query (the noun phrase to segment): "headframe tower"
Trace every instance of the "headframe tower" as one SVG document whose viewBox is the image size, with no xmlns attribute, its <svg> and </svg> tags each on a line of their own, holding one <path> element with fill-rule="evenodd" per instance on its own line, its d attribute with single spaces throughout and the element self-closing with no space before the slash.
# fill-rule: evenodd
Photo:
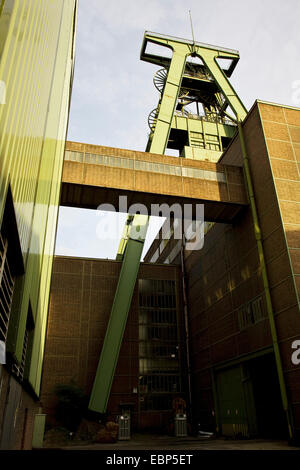
<svg viewBox="0 0 300 470">
<path fill-rule="evenodd" d="M 190 159 L 217 161 L 235 133 L 237 121 L 245 118 L 247 111 L 230 83 L 228 79 L 231 75 L 239 59 L 238 51 L 146 31 L 143 40 L 140 59 L 160 67 L 154 77 L 154 84 L 160 93 L 158 105 L 150 114 L 148 120 L 150 132 L 145 152 L 165 155 L 167 149 L 177 150 L 179 157 Z M 149 216 L 139 215 L 129 216 L 119 248 L 117 259 L 122 260 L 122 266 L 92 391 L 89 405 L 90 409 L 101 413 L 105 412 L 117 363 L 137 275 L 149 221 Z M 160 46 L 160 55 L 148 52 L 148 45 Z"/>
</svg>

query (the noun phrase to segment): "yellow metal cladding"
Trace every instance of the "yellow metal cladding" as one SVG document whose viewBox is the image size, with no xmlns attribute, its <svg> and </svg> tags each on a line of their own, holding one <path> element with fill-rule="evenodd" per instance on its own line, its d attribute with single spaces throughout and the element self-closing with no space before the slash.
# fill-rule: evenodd
<svg viewBox="0 0 300 470">
<path fill-rule="evenodd" d="M 15 356 L 20 361 L 22 353 L 28 308 L 30 302 L 34 319 L 34 336 L 29 381 L 37 394 L 39 393 L 47 317 L 50 282 L 60 189 L 60 185 L 69 109 L 70 93 L 73 75 L 76 8 L 77 0 L 0 0 L 0 29 L 6 33 L 0 35 L 0 83 L 5 89 L 5 99 L 0 106 L 0 221 L 2 220 L 7 190 L 10 185 L 25 269 L 22 290 Z"/>
</svg>

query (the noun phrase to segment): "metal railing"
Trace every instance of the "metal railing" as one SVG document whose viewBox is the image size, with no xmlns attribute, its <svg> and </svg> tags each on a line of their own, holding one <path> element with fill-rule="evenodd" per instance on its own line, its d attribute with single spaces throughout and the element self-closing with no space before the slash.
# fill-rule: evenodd
<svg viewBox="0 0 300 470">
<path fill-rule="evenodd" d="M 215 123 L 228 125 L 236 127 L 236 123 L 227 118 L 221 116 L 215 115 L 207 116 L 209 115 L 200 115 L 192 113 L 186 110 L 183 114 L 181 111 L 175 111 L 175 116 L 180 117 L 198 120 Z"/>
</svg>

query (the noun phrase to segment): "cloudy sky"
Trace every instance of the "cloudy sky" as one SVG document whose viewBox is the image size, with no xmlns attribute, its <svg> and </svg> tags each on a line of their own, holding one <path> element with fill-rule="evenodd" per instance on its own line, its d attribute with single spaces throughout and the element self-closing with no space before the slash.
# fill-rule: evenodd
<svg viewBox="0 0 300 470">
<path fill-rule="evenodd" d="M 147 118 L 150 111 L 157 106 L 158 94 L 151 81 L 158 67 L 139 60 L 140 50 L 145 30 L 192 39 L 188 10 L 192 13 L 195 41 L 202 42 L 239 50 L 240 60 L 230 80 L 248 110 L 257 98 L 262 100 L 300 107 L 300 37 L 299 32 L 300 0 L 292 0 L 169 0 L 79 0 L 76 46 L 76 62 L 68 136 L 68 140 L 144 151 L 148 136 Z M 61 208 L 58 231 L 56 253 L 72 255 L 98 257 L 114 257 L 118 242 L 117 224 L 120 231 L 123 225 L 111 219 L 114 240 L 98 241 L 97 228 L 104 215 L 91 211 L 81 211 Z"/>
</svg>

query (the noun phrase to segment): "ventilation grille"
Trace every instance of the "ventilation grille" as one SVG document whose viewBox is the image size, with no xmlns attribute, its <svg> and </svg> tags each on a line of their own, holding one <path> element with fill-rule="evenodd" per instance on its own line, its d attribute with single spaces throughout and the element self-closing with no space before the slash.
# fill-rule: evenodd
<svg viewBox="0 0 300 470">
<path fill-rule="evenodd" d="M 24 376 L 25 365 L 27 349 L 28 345 L 28 341 L 29 333 L 27 328 L 25 332 L 24 339 L 23 348 L 21 361 L 20 365 L 14 364 L 13 366 L 13 370 L 14 374 L 22 380 L 23 380 Z"/>
<path fill-rule="evenodd" d="M 14 278 L 11 274 L 7 257 L 8 246 L 8 242 L 0 233 L 0 340 L 6 342 L 9 320 L 12 300 L 14 284 Z"/>
</svg>

